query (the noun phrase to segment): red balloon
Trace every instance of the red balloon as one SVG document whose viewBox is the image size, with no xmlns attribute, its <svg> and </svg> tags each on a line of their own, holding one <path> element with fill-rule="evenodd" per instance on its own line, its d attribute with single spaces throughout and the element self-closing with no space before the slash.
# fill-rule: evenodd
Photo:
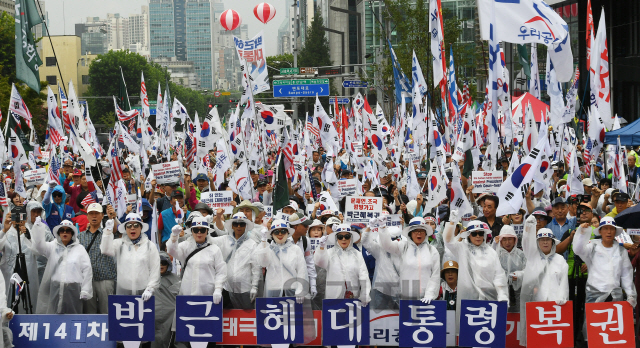
<svg viewBox="0 0 640 348">
<path fill-rule="evenodd" d="M 241 23 L 241 18 L 238 13 L 234 10 L 230 9 L 225 11 L 220 15 L 220 23 L 222 27 L 229 31 L 235 30 Z"/>
<path fill-rule="evenodd" d="M 271 4 L 265 2 L 258 4 L 254 9 L 254 14 L 256 18 L 265 24 L 271 20 L 275 17 L 276 11 L 274 7 Z"/>
</svg>

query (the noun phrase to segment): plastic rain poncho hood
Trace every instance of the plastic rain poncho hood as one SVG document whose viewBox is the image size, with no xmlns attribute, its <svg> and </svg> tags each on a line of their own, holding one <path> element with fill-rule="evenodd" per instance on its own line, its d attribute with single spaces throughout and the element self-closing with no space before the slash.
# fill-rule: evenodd
<svg viewBox="0 0 640 348">
<path fill-rule="evenodd" d="M 362 236 L 362 245 L 372 254 L 376 261 L 373 280 L 372 288 L 388 296 L 397 297 L 399 290 L 400 272 L 402 265 L 402 260 L 401 256 L 387 252 L 383 248 L 380 242 L 381 235 L 378 228 L 378 232 L 364 232 Z M 401 233 L 400 229 L 396 227 L 388 227 L 386 233 L 391 238 L 398 237 Z"/>
<path fill-rule="evenodd" d="M 287 239 L 283 244 L 262 242 L 257 248 L 255 252 L 255 260 L 261 267 L 265 267 L 267 271 L 265 278 L 264 296 L 269 298 L 287 296 L 287 297 L 296 295 L 303 296 L 307 294 L 308 290 L 305 285 L 308 284 L 308 278 L 306 264 L 302 249 Z M 299 282 L 293 282 L 292 279 L 299 279 Z M 285 284 L 291 284 L 291 285 L 285 288 Z"/>
<path fill-rule="evenodd" d="M 512 286 L 515 291 L 520 290 L 522 283 L 522 272 L 525 268 L 526 264 L 526 258 L 524 252 L 516 247 L 518 244 L 518 238 L 514 231 L 513 226 L 506 225 L 502 227 L 500 234 L 497 238 L 497 241 L 494 245 L 501 265 L 504 270 L 507 277 L 508 284 Z M 510 252 L 503 248 L 501 242 L 504 237 L 511 237 L 515 238 L 514 248 Z M 514 282 L 510 276 L 515 271 L 517 275 L 517 280 Z"/>
<path fill-rule="evenodd" d="M 223 258 L 227 265 L 227 279 L 223 288 L 231 294 L 236 293 L 249 293 L 252 287 L 258 287 L 260 279 L 262 275 L 262 269 L 253 256 L 259 245 L 251 235 L 254 231 L 246 231 L 237 240 L 233 232 L 227 235 L 212 238 L 212 242 L 220 248 Z"/>
</svg>

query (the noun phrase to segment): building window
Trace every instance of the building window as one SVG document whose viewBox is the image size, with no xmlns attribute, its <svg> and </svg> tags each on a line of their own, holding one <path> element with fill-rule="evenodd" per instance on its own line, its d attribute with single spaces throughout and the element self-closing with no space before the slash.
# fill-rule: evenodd
<svg viewBox="0 0 640 348">
<path fill-rule="evenodd" d="M 54 57 L 46 57 L 46 66 L 56 66 L 56 58 Z"/>
<path fill-rule="evenodd" d="M 55 75 L 51 75 L 53 76 L 46 76 L 46 80 L 49 85 L 57 85 L 57 76 Z"/>
<path fill-rule="evenodd" d="M 91 84 L 90 83 L 89 80 L 89 76 L 87 75 L 82 75 L 82 84 L 87 85 Z"/>
</svg>

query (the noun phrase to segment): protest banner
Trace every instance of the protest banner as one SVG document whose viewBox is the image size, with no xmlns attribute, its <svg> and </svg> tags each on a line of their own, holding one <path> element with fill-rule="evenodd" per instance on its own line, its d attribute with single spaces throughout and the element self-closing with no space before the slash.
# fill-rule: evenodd
<svg viewBox="0 0 640 348">
<path fill-rule="evenodd" d="M 347 196 L 352 196 L 356 194 L 356 180 L 358 179 L 353 178 L 355 179 L 347 179 L 339 180 L 337 184 L 338 186 L 338 191 L 340 192 L 340 196 L 342 197 Z"/>
<path fill-rule="evenodd" d="M 629 228 L 625 231 L 630 235 L 640 235 L 640 229 L 638 228 Z"/>
<path fill-rule="evenodd" d="M 39 159 L 40 162 L 49 163 L 50 155 L 50 151 L 41 151 L 41 157 Z"/>
<path fill-rule="evenodd" d="M 472 171 L 472 184 L 474 187 L 472 191 L 474 193 L 496 193 L 499 189 L 503 182 L 503 171 Z"/>
<path fill-rule="evenodd" d="M 391 215 L 387 215 L 387 219 L 386 224 L 387 227 L 398 227 L 402 228 L 402 218 L 401 214 L 389 214 Z"/>
<path fill-rule="evenodd" d="M 165 163 L 152 165 L 152 170 L 154 175 L 156 179 L 156 183 L 159 185 L 170 183 L 176 183 L 180 180 L 181 172 L 180 163 L 176 161 Z"/>
<path fill-rule="evenodd" d="M 315 251 L 319 246 L 320 242 L 320 238 L 308 238 L 308 240 L 311 252 L 314 253 Z"/>
<path fill-rule="evenodd" d="M 363 148 L 362 142 L 352 142 L 352 145 L 355 157 L 356 156 L 362 156 Z"/>
<path fill-rule="evenodd" d="M 26 348 L 39 348 L 43 347 L 54 348 L 80 347 L 103 348 L 116 348 L 116 341 L 109 341 L 108 318 L 107 314 L 97 315 L 39 315 L 33 314 L 23 315 L 14 315 L 8 326 L 13 333 L 13 343 L 15 347 Z"/>
<path fill-rule="evenodd" d="M 345 223 L 361 223 L 368 224 L 369 219 L 380 216 L 382 212 L 382 197 L 366 197 L 346 196 L 344 220 Z"/>
<path fill-rule="evenodd" d="M 571 300 L 562 306 L 556 304 L 554 300 L 547 302 L 530 302 L 526 303 L 526 331 L 527 347 L 546 347 L 569 348 L 574 346 L 573 327 L 573 304 Z"/>
<path fill-rule="evenodd" d="M 126 204 L 129 205 L 135 205 L 137 202 L 137 195 L 135 194 L 130 194 L 126 195 Z"/>
<path fill-rule="evenodd" d="M 273 216 L 273 206 L 271 205 L 266 205 L 268 206 L 264 206 L 265 211 L 265 215 L 263 218 L 263 220 L 268 220 L 272 218 Z"/>
<path fill-rule="evenodd" d="M 507 318 L 506 341 L 506 348 L 516 348 L 525 347 L 524 345 L 520 345 L 518 338 L 519 334 L 518 334 L 520 326 L 520 313 L 507 313 Z M 455 347 L 455 343 L 450 345 Z M 455 330 L 455 324 L 454 326 L 454 332 Z M 447 346 L 450 346 L 448 343 Z"/>
<path fill-rule="evenodd" d="M 200 202 L 207 204 L 211 208 L 215 211 L 220 208 L 225 209 L 224 214 L 232 214 L 233 210 L 233 206 L 230 204 L 233 200 L 233 191 L 216 191 L 214 192 L 202 192 L 201 195 Z"/>
<path fill-rule="evenodd" d="M 47 176 L 47 170 L 44 168 L 40 168 L 34 170 L 26 171 L 24 172 L 25 186 L 28 187 L 36 186 L 44 184 L 45 180 Z"/>
</svg>

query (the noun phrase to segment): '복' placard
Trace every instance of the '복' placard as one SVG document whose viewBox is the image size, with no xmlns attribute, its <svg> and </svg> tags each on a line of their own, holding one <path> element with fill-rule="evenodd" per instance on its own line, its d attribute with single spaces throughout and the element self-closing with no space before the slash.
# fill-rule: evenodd
<svg viewBox="0 0 640 348">
<path fill-rule="evenodd" d="M 232 214 L 233 210 L 233 206 L 230 204 L 233 200 L 233 191 L 216 191 L 214 192 L 205 192 L 201 193 L 201 197 L 200 202 L 207 204 L 209 207 L 215 211 L 220 208 L 225 209 L 223 214 Z"/>
<path fill-rule="evenodd" d="M 348 224 L 361 223 L 367 224 L 371 218 L 378 217 L 382 214 L 382 197 L 366 197 L 346 196 L 345 207 L 344 223 Z"/>
<path fill-rule="evenodd" d="M 554 300 L 550 302 L 530 302 L 526 303 L 526 333 L 527 347 L 546 347 L 567 348 L 574 347 L 573 324 L 573 311 L 572 300 L 561 306 L 556 304 Z"/>
<path fill-rule="evenodd" d="M 400 300 L 400 307 L 399 327 L 400 333 L 400 347 L 446 347 L 447 327 L 446 328 L 447 310 L 446 301 L 432 301 L 428 304 L 418 300 Z"/>
<path fill-rule="evenodd" d="M 370 336 L 369 306 L 363 307 L 361 300 L 349 299 L 323 299 L 322 322 L 322 343 L 324 346 L 345 345 L 369 345 Z"/>
<path fill-rule="evenodd" d="M 217 305 L 213 303 L 212 296 L 177 296 L 176 301 L 176 342 L 222 342 L 223 332 L 223 305 L 222 301 Z"/>
<path fill-rule="evenodd" d="M 153 295 L 148 301 L 144 302 L 140 296 L 116 295 L 109 295 L 109 340 L 114 341 L 153 341 L 155 338 L 155 298 Z"/>
<path fill-rule="evenodd" d="M 108 315 L 32 315 L 15 315 L 9 323 L 9 327 L 13 334 L 13 343 L 15 347 L 26 348 L 39 348 L 43 347 L 54 348 L 78 347 L 105 348 L 116 348 L 116 342 L 109 340 Z"/>
<path fill-rule="evenodd" d="M 507 302 L 472 300 L 461 300 L 461 307 L 459 332 L 464 333 L 459 336 L 459 345 L 467 347 L 488 347 L 501 348 L 505 347 L 506 341 Z"/>
<path fill-rule="evenodd" d="M 304 342 L 303 312 L 302 305 L 297 303 L 295 297 L 284 297 L 280 298 L 256 298 L 256 305 L 257 344 L 300 344 Z"/>
</svg>

